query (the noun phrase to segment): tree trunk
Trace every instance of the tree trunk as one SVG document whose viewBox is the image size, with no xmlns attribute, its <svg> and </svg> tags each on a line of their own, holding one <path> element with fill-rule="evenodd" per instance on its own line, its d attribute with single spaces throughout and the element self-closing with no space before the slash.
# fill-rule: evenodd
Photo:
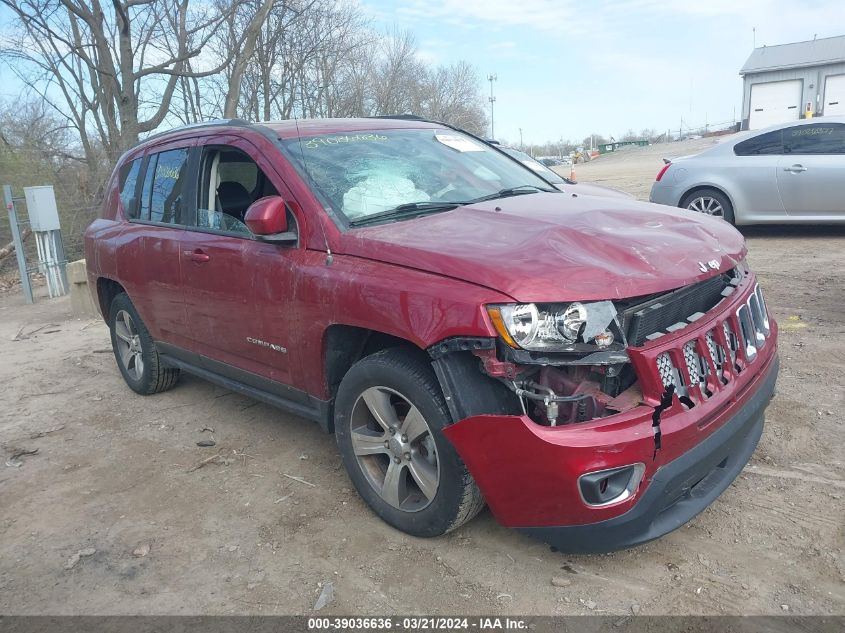
<svg viewBox="0 0 845 633">
<path fill-rule="evenodd" d="M 0 261 L 3 261 L 7 257 L 12 254 L 15 250 L 14 242 L 11 242 L 6 245 L 0 249 Z M 28 228 L 24 228 L 21 232 L 21 241 L 24 242 L 28 238 L 32 231 Z"/>
<path fill-rule="evenodd" d="M 239 51 L 235 57 L 224 107 L 223 118 L 233 118 L 237 116 L 237 109 L 240 96 L 242 78 L 251 57 L 254 51 L 257 38 L 273 4 L 273 0 L 264 0 L 258 9 L 247 27 L 246 32 Z"/>
</svg>

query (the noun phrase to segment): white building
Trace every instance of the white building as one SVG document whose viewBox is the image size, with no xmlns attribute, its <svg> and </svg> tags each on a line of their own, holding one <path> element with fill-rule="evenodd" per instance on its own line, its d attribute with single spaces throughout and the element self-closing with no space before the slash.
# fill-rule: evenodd
<svg viewBox="0 0 845 633">
<path fill-rule="evenodd" d="M 744 129 L 757 129 L 778 123 L 800 119 L 809 108 L 815 116 L 845 114 L 845 35 L 787 44 L 755 48 L 740 71 L 744 79 L 742 122 Z"/>
</svg>

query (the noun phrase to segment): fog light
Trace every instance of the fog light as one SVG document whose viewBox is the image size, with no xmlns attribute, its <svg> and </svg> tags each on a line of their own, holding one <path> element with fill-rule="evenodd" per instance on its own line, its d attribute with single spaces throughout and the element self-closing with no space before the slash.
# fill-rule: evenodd
<svg viewBox="0 0 845 633">
<path fill-rule="evenodd" d="M 594 507 L 598 507 L 620 502 L 631 497 L 636 491 L 642 479 L 645 469 L 644 464 L 638 463 L 632 465 L 592 472 L 580 476 L 578 480 L 579 492 L 585 504 Z"/>
</svg>

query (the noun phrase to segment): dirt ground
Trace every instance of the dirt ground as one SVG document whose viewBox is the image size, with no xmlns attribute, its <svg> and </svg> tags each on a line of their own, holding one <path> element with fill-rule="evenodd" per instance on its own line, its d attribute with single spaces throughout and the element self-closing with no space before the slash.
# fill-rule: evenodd
<svg viewBox="0 0 845 633">
<path fill-rule="evenodd" d="M 333 437 L 323 434 L 317 426 L 186 375 L 168 394 L 138 397 L 121 382 L 103 322 L 70 318 L 68 301 L 40 298 L 35 306 L 25 306 L 17 288 L 0 294 L 0 614 L 310 614 L 324 582 L 333 582 L 334 600 L 319 614 L 452 613 L 483 614 L 845 614 L 845 426 L 843 422 L 845 350 L 845 229 L 785 227 L 747 230 L 751 264 L 761 278 L 771 311 L 780 324 L 782 371 L 762 441 L 749 466 L 720 499 L 690 524 L 651 544 L 611 555 L 569 556 L 499 526 L 488 511 L 449 536 L 428 540 L 407 537 L 378 520 L 356 495 L 341 466 Z M 603 182 L 645 198 L 667 146 L 678 156 L 710 142 L 706 140 L 623 152 L 577 168 L 579 180 Z M 202 439 L 215 439 L 214 448 L 197 447 Z M 38 451 L 12 460 L 18 449 Z M 222 456 L 197 469 L 204 459 Z"/>
</svg>

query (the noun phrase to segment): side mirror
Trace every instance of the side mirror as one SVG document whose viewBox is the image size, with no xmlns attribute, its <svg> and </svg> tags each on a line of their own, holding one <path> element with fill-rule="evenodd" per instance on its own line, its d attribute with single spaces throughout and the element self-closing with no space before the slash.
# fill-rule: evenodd
<svg viewBox="0 0 845 633">
<path fill-rule="evenodd" d="M 295 243 L 297 239 L 296 232 L 288 232 L 287 209 L 284 199 L 279 196 L 269 196 L 260 199 L 251 204 L 245 213 L 244 221 L 250 231 L 264 241 L 290 243 Z"/>
<path fill-rule="evenodd" d="M 259 236 L 269 235 L 286 232 L 287 228 L 287 222 L 285 201 L 279 196 L 269 196 L 260 199 L 250 205 L 245 214 L 245 223 L 252 233 Z"/>
</svg>

